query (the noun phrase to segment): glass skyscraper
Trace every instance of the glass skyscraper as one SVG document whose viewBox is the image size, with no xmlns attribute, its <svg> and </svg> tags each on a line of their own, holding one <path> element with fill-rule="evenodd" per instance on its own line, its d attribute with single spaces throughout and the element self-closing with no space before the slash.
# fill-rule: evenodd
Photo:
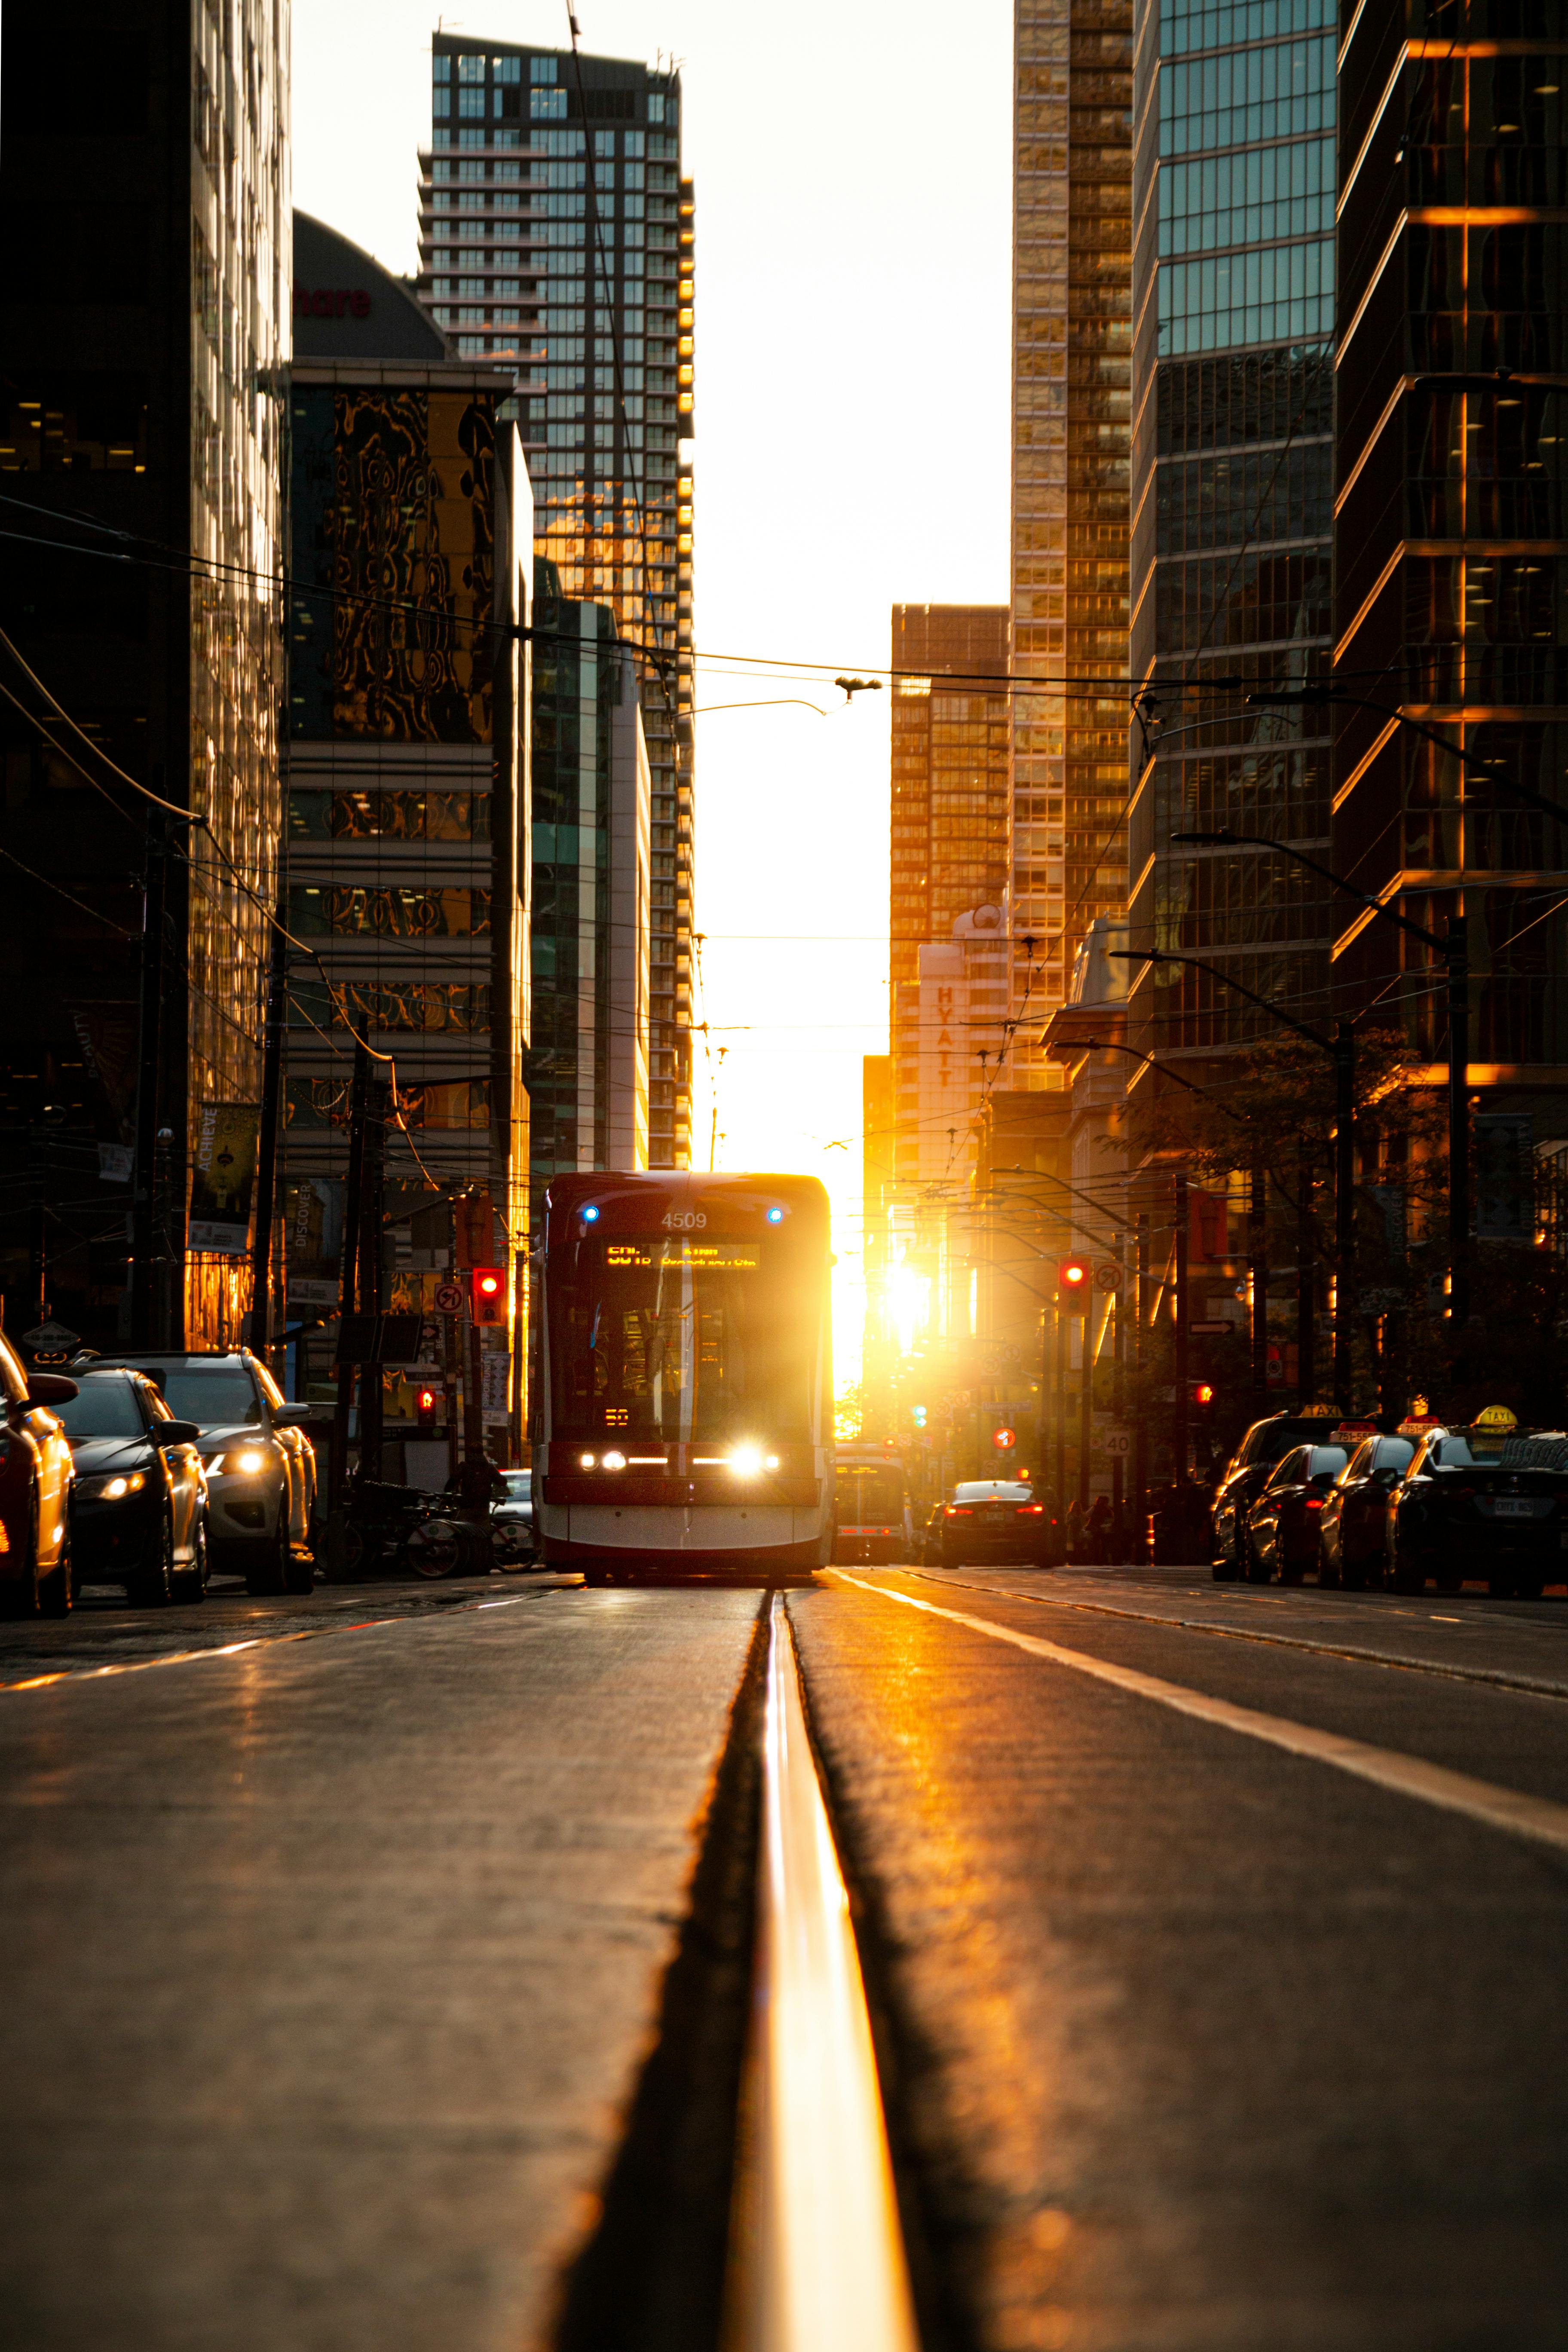
<svg viewBox="0 0 1568 2352">
<path fill-rule="evenodd" d="M 1329 829 L 1328 719 L 1317 712 L 1247 710 L 1248 689 L 1299 687 L 1327 676 L 1331 641 L 1334 153 L 1333 0 L 1140 0 L 1135 79 L 1131 673 L 1140 688 L 1131 749 L 1133 793 L 1129 826 L 1131 945 L 1199 956 L 1312 1023 L 1326 1018 L 1330 922 L 1325 887 L 1289 859 L 1248 850 L 1172 849 L 1173 831 L 1225 828 L 1281 839 L 1326 862 Z M 1209 975 L 1174 966 L 1134 971 L 1129 1007 L 1129 1042 L 1164 1059 L 1214 1053 L 1279 1031 L 1267 1016 Z M 1129 1065 L 1133 1093 L 1159 1080 Z"/>
<path fill-rule="evenodd" d="M 629 62 L 437 33 L 432 52 L 433 144 L 421 162 L 421 293 L 463 356 L 516 362 L 518 414 L 535 494 L 536 552 L 552 564 L 564 600 L 607 604 L 637 656 L 651 786 L 652 859 L 649 1154 L 653 1166 L 686 1165 L 689 1157 L 692 920 L 691 624 L 694 209 L 691 184 L 680 178 L 680 78 Z"/>
<path fill-rule="evenodd" d="M 1057 1086 L 1060 1078 L 1035 1045 L 1045 1015 L 1064 1001 L 1079 943 L 1096 914 L 1122 910 L 1126 883 L 1123 837 L 1127 591 L 1131 0 L 1016 0 L 1012 588 L 1014 696 L 1011 922 L 1013 1011 L 1023 1018 L 1008 1055 L 1013 1086 Z"/>
<path fill-rule="evenodd" d="M 185 1246 L 189 1173 L 207 1106 L 258 1102 L 268 920 L 279 883 L 285 390 L 290 278 L 288 0 L 233 0 L 177 12 L 111 12 L 85 33 L 14 10 L 7 15 L 0 207 L 13 259 L 3 293 L 5 404 L 0 411 L 0 472 L 26 475 L 27 504 L 60 515 L 68 541 L 107 528 L 141 551 L 113 565 L 34 547 L 12 572 L 5 623 L 29 666 L 106 758 L 85 749 L 13 666 L 5 680 L 46 723 L 44 733 L 5 706 L 6 838 L 16 859 L 0 876 L 0 910 L 14 974 L 70 967 L 68 987 L 6 989 L 0 1021 L 0 1129 L 41 1175 L 51 1203 L 48 1240 L 0 1226 L 11 1322 L 28 1288 L 91 1344 L 234 1341 L 250 1289 L 245 1258 Z M 197 825 L 152 811 L 114 770 L 205 820 Z M 139 950 L 145 875 L 153 895 L 146 962 Z M 139 1106 L 142 1134 L 151 1164 L 132 1169 Z M 70 103 L 47 105 L 66 59 Z"/>
</svg>

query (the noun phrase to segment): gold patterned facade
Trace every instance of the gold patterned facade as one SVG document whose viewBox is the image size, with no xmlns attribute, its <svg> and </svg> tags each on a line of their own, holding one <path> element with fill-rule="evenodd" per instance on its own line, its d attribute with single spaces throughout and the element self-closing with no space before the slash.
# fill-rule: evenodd
<svg viewBox="0 0 1568 2352">
<path fill-rule="evenodd" d="M 1058 1082 L 1034 1043 L 1044 1017 L 1064 1001 L 1077 950 L 1092 919 L 1124 908 L 1127 704 L 1128 530 L 1131 312 L 1131 0 L 1016 0 L 1012 554 L 1013 701 L 1010 909 L 1013 1015 L 1022 1020 L 1010 1053 L 1012 1085 L 1047 1087 Z"/>
</svg>

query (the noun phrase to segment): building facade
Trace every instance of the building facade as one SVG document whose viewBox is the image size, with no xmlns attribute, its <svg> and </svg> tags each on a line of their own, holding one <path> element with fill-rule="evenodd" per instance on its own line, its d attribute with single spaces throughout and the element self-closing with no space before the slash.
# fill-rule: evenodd
<svg viewBox="0 0 1568 2352">
<path fill-rule="evenodd" d="M 1335 639 L 1334 861 L 1357 884 L 1441 933 L 1453 917 L 1466 922 L 1470 974 L 1469 1083 L 1486 1111 L 1519 1118 L 1538 1145 L 1563 1135 L 1568 1102 L 1568 928 L 1563 906 L 1563 828 L 1510 786 L 1563 803 L 1568 759 L 1568 31 L 1560 12 L 1479 0 L 1457 22 L 1433 0 L 1346 15 L 1342 32 Z M 1384 923 L 1366 922 L 1336 905 L 1335 985 L 1343 1010 L 1377 999 L 1398 1008 L 1415 1078 L 1440 1083 L 1448 1044 L 1440 958 Z"/>
<path fill-rule="evenodd" d="M 276 902 L 280 816 L 284 388 L 290 300 L 288 1 L 233 0 L 222 8 L 126 0 L 70 51 L 68 107 L 45 102 L 60 72 L 60 33 L 44 21 L 6 20 L 0 211 L 12 255 L 0 311 L 5 399 L 0 471 L 25 476 L 39 538 L 0 590 L 0 678 L 26 709 L 5 704 L 6 843 L 0 897 L 9 985 L 0 994 L 0 1153 L 32 1170 L 33 1210 L 4 1230 L 4 1285 L 13 1329 L 46 1305 L 91 1345 L 234 1340 L 249 1295 L 244 1255 L 188 1248 L 186 1206 L 198 1138 L 213 1105 L 257 1106 L 268 916 Z M 89 555 L 107 529 L 162 552 L 110 565 Z M 66 955 L 69 984 L 39 990 L 30 976 L 58 969 Z"/>
<path fill-rule="evenodd" d="M 1065 1000 L 1079 941 L 1093 917 L 1123 909 L 1126 886 L 1125 810 L 1131 217 L 1131 0 L 1015 0 L 1012 560 L 1012 1003 L 1020 1023 L 1009 1053 L 1016 1085 L 1060 1084 L 1037 1044 L 1042 1016 Z"/>
<path fill-rule="evenodd" d="M 356 249 L 312 222 L 306 230 L 313 268 L 366 299 L 313 325 L 311 355 L 297 357 L 292 376 L 287 897 L 289 963 L 282 1180 L 289 1214 L 290 1298 L 306 1318 L 329 1318 L 301 1341 L 297 1391 L 307 1398 L 331 1394 L 334 1208 L 341 1224 L 356 1040 L 372 1049 L 376 1075 L 394 1083 L 384 1148 L 388 1247 L 382 1303 L 436 1323 L 436 1287 L 472 1257 L 514 1271 L 524 1258 L 528 1212 L 529 774 L 532 506 L 518 433 L 507 417 L 512 371 L 456 359 L 403 287 Z M 507 1331 L 500 1328 L 478 1410 L 496 1454 L 518 1412 Z M 413 1433 L 409 1382 L 394 1379 L 386 1389 L 387 1436 Z M 435 1355 L 426 1375 L 455 1381 L 460 1369 Z M 402 356 L 374 355 L 383 336 Z M 458 1198 L 464 1230 L 454 1257 Z"/>
<path fill-rule="evenodd" d="M 1326 679 L 1331 646 L 1334 137 L 1334 38 L 1331 0 L 1258 0 L 1258 5 L 1201 7 L 1196 0 L 1140 0 L 1135 79 L 1131 669 L 1140 694 L 1131 738 L 1129 861 L 1131 944 L 1196 955 L 1310 1022 L 1326 1017 L 1330 921 L 1327 887 L 1292 860 L 1247 849 L 1171 847 L 1173 832 L 1224 828 L 1284 841 L 1326 862 L 1329 829 L 1329 723 L 1325 709 L 1248 709 L 1244 695 L 1273 687 L 1293 692 Z M 1188 968 L 1144 968 L 1133 976 L 1129 1037 L 1143 1054 L 1205 1056 L 1271 1033 L 1268 1017 L 1221 982 Z M 1145 1068 L 1131 1076 L 1135 1098 L 1160 1085 Z"/>
<path fill-rule="evenodd" d="M 432 51 L 432 145 L 420 158 L 421 295 L 462 355 L 519 368 L 519 416 L 534 487 L 537 553 L 553 564 L 565 599 L 607 604 L 639 658 L 640 698 L 651 784 L 652 867 L 649 1125 L 653 1165 L 687 1165 L 689 1157 L 692 992 L 692 436 L 694 430 L 694 197 L 680 172 L 680 77 L 636 63 L 437 33 Z"/>
<path fill-rule="evenodd" d="M 1007 690 L 1008 615 L 1005 606 L 896 606 L 892 611 L 890 954 L 897 1135 L 894 1156 L 896 1181 L 916 1184 L 925 1165 L 921 1140 L 929 1108 L 921 1099 L 921 950 L 927 942 L 947 942 L 959 918 L 984 905 L 998 911 L 1005 906 L 1008 877 L 1010 707 Z M 981 1049 L 993 1060 L 1000 1049 L 1006 1008 L 1005 972 L 1001 997 L 984 1003 L 983 1025 L 962 1042 L 973 1069 Z M 972 1147 L 967 1129 L 958 1166 L 967 1167 Z"/>
<path fill-rule="evenodd" d="M 527 1073 L 531 1120 L 531 1158 L 533 1217 L 552 1175 L 598 1168 L 645 1170 L 648 1164 L 650 877 L 650 781 L 633 656 L 622 642 L 610 607 L 563 599 L 552 565 L 536 562 L 531 921 L 532 1027 Z"/>
</svg>

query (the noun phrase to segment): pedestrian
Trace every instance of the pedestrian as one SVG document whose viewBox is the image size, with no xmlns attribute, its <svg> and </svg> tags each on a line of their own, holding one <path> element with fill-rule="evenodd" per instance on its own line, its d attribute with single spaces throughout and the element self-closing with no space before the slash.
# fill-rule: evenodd
<svg viewBox="0 0 1568 2352">
<path fill-rule="evenodd" d="M 1110 1496 L 1102 1493 L 1095 1497 L 1089 1513 L 1086 1524 L 1087 1557 L 1093 1565 L 1108 1565 L 1112 1527 L 1112 1510 Z"/>
</svg>

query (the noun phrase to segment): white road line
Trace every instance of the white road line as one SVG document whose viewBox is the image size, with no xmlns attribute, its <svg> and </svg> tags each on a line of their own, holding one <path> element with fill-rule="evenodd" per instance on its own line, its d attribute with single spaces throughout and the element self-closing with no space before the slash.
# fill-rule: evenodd
<svg viewBox="0 0 1568 2352">
<path fill-rule="evenodd" d="M 1000 1598 L 1099 1614 L 1369 1664 L 1560 1700 L 1568 1699 L 1568 1683 L 1494 1669 L 1458 1664 L 1205 1620 L 1193 1620 L 1152 1609 L 1137 1609 L 1018 1588 L 998 1588 L 967 1580 L 941 1576 L 912 1567 L 896 1571 L 937 1583 L 942 1589 L 985 1592 Z M 1447 1623 L 1475 1622 L 1444 1618 L 1431 1621 Z"/>
<path fill-rule="evenodd" d="M 736 2236 L 735 2331 L 747 2352 L 918 2352 L 918 2342 L 864 1991 L 847 1898 L 809 1744 L 790 1622 L 776 1593 L 772 1603 L 765 1723 L 763 1814 L 749 2147 Z"/>
<path fill-rule="evenodd" d="M 837 1570 L 832 1575 L 870 1593 L 948 1620 L 1046 1661 L 1082 1674 L 1194 1718 L 1261 1741 L 1310 1760 L 1324 1763 L 1392 1791 L 1475 1819 L 1488 1825 L 1568 1852 L 1568 1806 L 1513 1792 L 1442 1767 L 1222 1700 L 970 1614 L 946 1608 Z"/>
</svg>

